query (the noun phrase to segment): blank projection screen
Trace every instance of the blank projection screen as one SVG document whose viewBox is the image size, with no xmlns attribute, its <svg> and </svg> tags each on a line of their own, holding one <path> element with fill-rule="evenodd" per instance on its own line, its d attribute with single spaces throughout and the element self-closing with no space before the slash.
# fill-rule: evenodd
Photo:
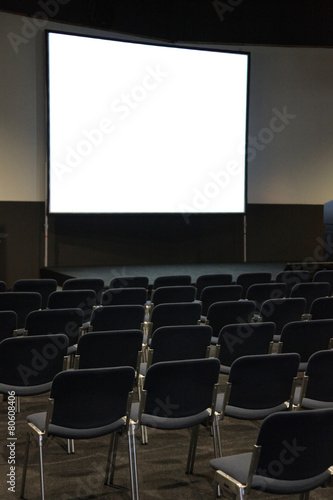
<svg viewBox="0 0 333 500">
<path fill-rule="evenodd" d="M 49 213 L 244 213 L 246 186 L 246 140 L 249 54 L 111 40 L 53 32 L 47 32 L 48 60 L 49 166 L 48 201 Z"/>
</svg>

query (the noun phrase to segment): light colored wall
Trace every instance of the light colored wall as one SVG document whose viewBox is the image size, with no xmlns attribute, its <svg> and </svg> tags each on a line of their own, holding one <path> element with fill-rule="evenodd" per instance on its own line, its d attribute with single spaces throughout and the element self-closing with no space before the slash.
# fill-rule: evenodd
<svg viewBox="0 0 333 500">
<path fill-rule="evenodd" d="M 322 204 L 333 198 L 333 119 L 333 49 L 315 48 L 228 46 L 229 50 L 247 50 L 251 55 L 249 124 L 248 203 L 291 204 Z M 46 197 L 45 180 L 47 147 L 45 67 L 45 29 L 63 30 L 68 32 L 94 34 L 105 36 L 105 32 L 53 23 L 52 19 L 36 21 L 12 14 L 0 13 L 0 184 L 0 201 L 43 201 Z"/>
</svg>

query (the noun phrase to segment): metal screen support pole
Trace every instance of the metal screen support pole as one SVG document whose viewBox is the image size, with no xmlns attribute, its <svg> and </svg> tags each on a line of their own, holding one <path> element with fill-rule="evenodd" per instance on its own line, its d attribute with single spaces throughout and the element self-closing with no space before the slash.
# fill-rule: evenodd
<svg viewBox="0 0 333 500">
<path fill-rule="evenodd" d="M 48 217 L 46 213 L 45 214 L 44 233 L 44 242 L 45 240 L 44 247 L 44 267 L 47 267 L 48 263 Z"/>
<path fill-rule="evenodd" d="M 246 215 L 244 215 L 243 224 L 243 233 L 244 251 L 244 262 L 247 262 L 247 224 Z"/>
</svg>

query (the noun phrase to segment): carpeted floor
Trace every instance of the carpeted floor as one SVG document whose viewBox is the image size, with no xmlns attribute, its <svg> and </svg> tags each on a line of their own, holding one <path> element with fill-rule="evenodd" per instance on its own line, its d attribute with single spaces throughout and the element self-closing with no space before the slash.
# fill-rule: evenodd
<svg viewBox="0 0 333 500">
<path fill-rule="evenodd" d="M 193 475 L 185 475 L 185 470 L 189 438 L 188 431 L 169 431 L 149 430 L 149 443 L 145 445 L 140 444 L 140 432 L 137 433 L 137 456 L 140 496 L 140 500 L 203 500 L 212 499 L 213 483 L 213 472 L 208 463 L 213 456 L 213 440 L 208 429 L 201 426 Z M 46 500 L 109 500 L 131 500 L 127 448 L 127 439 L 124 435 L 120 440 L 114 486 L 104 486 L 104 472 L 109 440 L 105 437 L 92 440 L 76 441 L 74 454 L 68 456 L 65 442 L 50 440 L 44 450 L 44 463 Z M 21 412 L 16 415 L 15 448 L 15 492 L 8 491 L 7 479 L 10 471 L 8 461 L 11 452 L 8 447 L 7 402 L 0 401 L 0 428 L 1 444 L 0 467 L 0 499 L 18 499 L 20 495 L 22 468 L 27 424 L 25 420 L 27 415 L 45 409 L 48 395 L 21 399 Z M 252 445 L 255 441 L 259 425 L 259 422 L 240 421 L 229 418 L 225 418 L 221 425 L 222 446 L 225 455 L 251 450 Z M 38 449 L 31 445 L 25 495 L 26 500 L 35 500 L 40 498 Z M 311 493 L 311 500 L 333 500 L 333 489 L 320 489 Z M 250 496 L 255 500 L 275 499 L 280 498 L 253 491 Z M 298 496 L 283 496 L 287 500 L 296 500 Z"/>
</svg>

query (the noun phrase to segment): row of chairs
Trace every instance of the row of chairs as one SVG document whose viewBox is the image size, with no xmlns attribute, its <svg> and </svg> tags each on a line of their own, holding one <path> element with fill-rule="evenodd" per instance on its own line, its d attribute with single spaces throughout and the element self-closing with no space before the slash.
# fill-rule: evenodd
<svg viewBox="0 0 333 500">
<path fill-rule="evenodd" d="M 211 330 L 211 345 L 223 345 L 222 354 L 228 353 L 231 360 L 231 351 L 242 351 L 242 349 L 251 349 L 256 352 L 263 352 L 272 341 L 280 342 L 284 350 L 294 349 L 301 354 L 303 363 L 309 356 L 307 355 L 316 344 L 321 349 L 329 347 L 333 318 L 315 319 L 302 321 L 304 310 L 304 299 L 288 298 L 265 301 L 259 316 L 255 316 L 255 305 L 253 301 L 229 301 L 213 303 L 210 307 L 204 322 L 202 322 L 202 308 L 200 302 L 163 304 L 153 307 L 149 323 L 145 321 L 146 314 L 144 305 L 106 306 L 95 308 L 89 316 L 89 322 L 85 322 L 84 311 L 80 308 L 70 308 L 48 309 L 31 311 L 27 316 L 21 333 L 31 335 L 39 335 L 47 333 L 65 333 L 69 339 L 68 354 L 74 354 L 79 337 L 85 331 L 101 331 L 138 329 L 144 332 L 144 345 L 148 346 L 151 338 L 157 329 L 166 326 L 207 324 Z M 17 332 L 18 320 L 15 311 L 1 311 L 0 318 L 2 338 L 10 336 Z M 261 336 L 249 334 L 256 331 L 262 332 Z M 221 359 L 222 365 L 227 365 L 226 358 Z M 280 338 L 284 329 L 283 338 Z"/>
<path fill-rule="evenodd" d="M 42 442 L 53 436 L 68 439 L 86 439 L 111 434 L 111 438 L 105 478 L 106 483 L 113 481 L 117 433 L 127 431 L 130 462 L 130 474 L 133 499 L 139 498 L 135 445 L 135 432 L 137 428 L 146 429 L 150 427 L 165 430 L 188 428 L 192 429 L 186 472 L 192 473 L 194 464 L 199 425 L 204 424 L 212 427 L 215 459 L 210 462 L 214 469 L 223 470 L 221 443 L 219 425 L 226 415 L 237 418 L 259 420 L 274 414 L 280 415 L 293 408 L 295 383 L 299 364 L 299 355 L 293 354 L 248 356 L 242 357 L 233 363 L 225 392 L 218 393 L 218 383 L 220 364 L 215 358 L 160 362 L 153 365 L 146 371 L 141 400 L 133 403 L 132 398 L 135 376 L 134 367 L 122 367 L 69 370 L 55 376 L 52 383 L 48 411 L 27 416 L 29 435 L 27 442 L 21 493 L 23 499 L 24 493 L 29 444 L 31 436 L 38 440 L 41 463 L 41 492 L 44 499 L 44 485 L 42 461 Z M 280 481 L 285 493 L 291 493 L 290 486 L 296 489 L 297 483 L 289 486 Z M 328 363 L 331 367 L 333 351 L 325 351 L 325 355 L 332 357 Z M 307 433 L 312 435 L 318 431 L 310 427 Z M 330 410 L 331 420 L 331 432 L 333 424 L 333 410 Z M 7 340 L 25 341 L 29 338 L 16 339 Z M 333 462 L 325 462 L 327 469 Z M 326 409 L 318 411 L 327 413 Z M 325 432 L 325 426 L 320 432 Z"/>
<path fill-rule="evenodd" d="M 229 324 L 222 327 L 214 350 L 212 350 L 212 337 L 213 331 L 211 325 L 183 325 L 161 326 L 154 331 L 148 346 L 144 344 L 144 332 L 139 328 L 112 330 L 99 329 L 79 336 L 80 322 L 77 321 L 76 310 L 61 310 L 59 311 L 37 311 L 31 314 L 31 324 L 36 326 L 29 329 L 27 337 L 37 339 L 48 334 L 53 335 L 60 332 L 67 338 L 66 355 L 72 358 L 71 366 L 89 368 L 121 364 L 132 366 L 142 378 L 149 366 L 161 361 L 201 358 L 213 355 L 220 360 L 220 373 L 229 374 L 234 361 L 244 356 L 269 354 L 273 352 L 273 342 L 275 327 L 274 322 Z M 300 358 L 298 371 L 305 372 L 311 355 L 319 351 L 333 348 L 333 320 L 314 320 L 287 323 L 282 331 L 281 339 L 277 345 L 276 353 L 297 353 Z M 71 328 L 66 330 L 66 322 L 60 324 L 58 315 L 53 313 L 64 313 Z M 20 340 L 15 336 L 11 342 Z M 145 355 L 141 354 L 143 347 Z"/>
<path fill-rule="evenodd" d="M 189 285 L 162 286 L 153 291 L 152 296 L 148 300 L 148 289 L 142 286 L 127 286 L 123 287 L 115 286 L 101 291 L 103 280 L 90 278 L 86 279 L 77 278 L 66 281 L 62 290 L 56 290 L 56 280 L 19 280 L 13 292 L 4 292 L 0 294 L 0 310 L 13 310 L 17 312 L 19 319 L 19 327 L 22 328 L 27 313 L 32 310 L 48 308 L 81 307 L 84 311 L 85 317 L 88 321 L 92 311 L 98 304 L 105 305 L 134 304 L 149 305 L 151 311 L 154 305 L 167 302 L 191 302 L 195 300 L 200 300 L 202 307 L 202 316 L 206 316 L 210 305 L 215 302 L 238 300 L 242 299 L 244 294 L 244 287 L 239 284 L 210 285 L 203 288 L 198 296 L 199 288 Z M 287 283 L 253 283 L 246 291 L 244 299 L 255 302 L 257 314 L 266 300 L 286 298 L 306 298 L 304 313 L 318 316 L 318 312 L 313 311 L 313 302 L 318 298 L 330 298 L 330 282 L 304 282 L 295 284 L 287 294 Z M 325 315 L 333 314 L 329 299 L 320 303 L 325 305 Z M 41 282 L 47 287 L 42 290 Z M 128 279 L 125 284 L 131 284 Z M 209 275 L 211 278 L 218 275 Z M 81 288 L 90 286 L 92 288 Z"/>
<path fill-rule="evenodd" d="M 235 284 L 242 287 L 241 296 L 245 299 L 249 287 L 254 284 L 259 284 L 275 282 L 286 285 L 286 297 L 290 296 L 291 289 L 297 284 L 303 283 L 314 282 L 318 283 L 323 282 L 329 283 L 330 286 L 328 295 L 332 295 L 333 291 L 333 270 L 327 269 L 316 271 L 312 276 L 309 270 L 298 270 L 282 271 L 278 273 L 274 280 L 271 273 L 267 272 L 249 272 L 241 273 L 233 280 L 232 274 L 228 273 L 203 274 L 198 276 L 194 282 L 189 274 L 177 275 L 158 276 L 150 286 L 148 276 L 118 276 L 111 279 L 107 286 L 102 278 L 93 277 L 87 278 L 72 278 L 65 280 L 62 286 L 62 290 L 94 289 L 99 300 L 105 288 L 128 288 L 139 287 L 147 290 L 151 288 L 153 293 L 158 288 L 168 286 L 186 286 L 193 285 L 196 289 L 196 298 L 200 299 L 201 293 L 204 288 L 208 286 L 219 286 Z M 34 291 L 39 292 L 42 296 L 42 308 L 46 307 L 48 298 L 51 293 L 57 289 L 59 283 L 54 279 L 48 279 L 19 279 L 13 285 L 12 291 Z M 7 292 L 7 285 L 4 281 L 0 281 L 0 292 Z"/>
</svg>

